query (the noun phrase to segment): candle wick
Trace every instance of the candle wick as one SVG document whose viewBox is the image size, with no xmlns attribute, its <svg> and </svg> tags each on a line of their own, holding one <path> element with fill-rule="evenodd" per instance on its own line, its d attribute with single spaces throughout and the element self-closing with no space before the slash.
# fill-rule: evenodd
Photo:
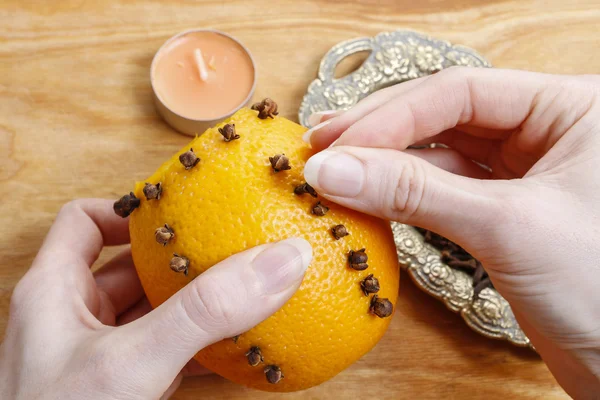
<svg viewBox="0 0 600 400">
<path fill-rule="evenodd" d="M 196 48 L 194 51 L 194 55 L 200 78 L 202 81 L 206 81 L 208 78 L 208 73 L 203 57 L 202 53 L 200 49 Z"/>
<path fill-rule="evenodd" d="M 215 58 L 213 54 L 208 64 L 208 67 L 213 70 L 215 71 L 217 70 L 215 62 Z"/>
</svg>

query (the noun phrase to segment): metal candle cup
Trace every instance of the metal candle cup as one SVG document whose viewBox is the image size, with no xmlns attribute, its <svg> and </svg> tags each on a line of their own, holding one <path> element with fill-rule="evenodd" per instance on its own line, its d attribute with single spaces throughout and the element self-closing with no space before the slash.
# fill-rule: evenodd
<svg viewBox="0 0 600 400">
<path fill-rule="evenodd" d="M 172 37 L 161 46 L 154 57 L 151 67 L 151 82 L 156 108 L 163 119 L 172 127 L 182 133 L 194 136 L 203 132 L 250 103 L 256 84 L 256 68 L 251 54 L 245 46 L 228 34 L 213 29 L 197 29 L 183 32 Z"/>
</svg>

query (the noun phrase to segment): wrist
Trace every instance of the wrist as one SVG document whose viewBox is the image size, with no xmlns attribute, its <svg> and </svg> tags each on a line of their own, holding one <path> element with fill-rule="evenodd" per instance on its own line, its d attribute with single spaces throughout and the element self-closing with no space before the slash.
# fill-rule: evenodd
<svg viewBox="0 0 600 400">
<path fill-rule="evenodd" d="M 541 356 L 558 382 L 571 397 L 578 399 L 597 399 L 600 392 L 600 347 L 595 348 L 575 349 L 559 349 L 554 343 L 542 350 L 538 349 Z"/>
</svg>

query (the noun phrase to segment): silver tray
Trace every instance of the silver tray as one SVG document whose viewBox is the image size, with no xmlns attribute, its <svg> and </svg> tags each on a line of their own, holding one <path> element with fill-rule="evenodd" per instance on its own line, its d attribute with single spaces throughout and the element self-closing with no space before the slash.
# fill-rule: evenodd
<svg viewBox="0 0 600 400">
<path fill-rule="evenodd" d="M 431 74 L 450 66 L 491 67 L 488 61 L 471 49 L 433 38 L 413 31 L 401 30 L 381 33 L 371 38 L 359 38 L 339 43 L 330 49 L 321 61 L 317 78 L 309 86 L 299 111 L 299 122 L 309 127 L 308 118 L 313 112 L 348 109 L 373 92 L 391 85 Z M 519 326 L 507 301 L 493 288 L 485 288 L 478 296 L 474 296 L 472 276 L 461 270 L 455 269 L 442 262 L 440 251 L 424 241 L 423 235 L 408 225 L 393 222 L 392 226 L 399 262 L 417 286 L 432 296 L 444 302 L 449 309 L 461 315 L 468 326 L 482 335 L 490 338 L 506 340 L 517 346 L 533 347 Z M 357 70 L 339 79 L 334 78 L 335 68 L 344 58 L 361 51 L 372 52 Z"/>
</svg>

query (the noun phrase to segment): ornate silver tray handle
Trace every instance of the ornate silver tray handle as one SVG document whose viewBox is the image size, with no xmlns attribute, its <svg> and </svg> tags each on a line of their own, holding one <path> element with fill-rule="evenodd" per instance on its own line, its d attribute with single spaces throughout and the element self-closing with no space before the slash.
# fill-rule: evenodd
<svg viewBox="0 0 600 400">
<path fill-rule="evenodd" d="M 485 67 L 491 66 L 484 58 L 471 49 L 432 38 L 416 32 L 403 30 L 392 32 L 381 33 L 372 38 L 359 38 L 340 43 L 331 48 L 321 61 L 317 79 L 310 84 L 299 111 L 299 120 L 304 126 L 309 126 L 308 118 L 313 112 L 348 109 L 373 92 L 391 85 L 428 75 L 452 66 Z M 399 262 L 419 288 L 434 297 L 444 302 L 449 309 L 460 314 L 471 328 L 486 337 L 507 340 L 515 345 L 532 347 L 530 341 L 521 330 L 507 301 L 494 288 L 485 288 L 476 297 L 474 293 L 473 277 L 464 271 L 450 267 L 442 261 L 440 251 L 424 241 L 423 235 L 410 226 L 393 222 L 392 226 Z M 368 58 L 357 70 L 338 80 L 334 76 L 336 67 L 345 58 L 360 51 L 370 51 Z"/>
<path fill-rule="evenodd" d="M 485 59 L 469 48 L 458 46 L 411 31 L 383 32 L 372 38 L 359 38 L 339 43 L 330 49 L 321 61 L 317 79 L 310 84 L 299 111 L 299 122 L 308 127 L 308 118 L 314 112 L 329 110 L 347 109 L 373 92 L 391 85 L 431 74 L 448 67 L 453 66 L 487 67 L 491 66 Z M 372 52 L 360 68 L 340 79 L 334 78 L 336 66 L 345 58 L 361 51 Z"/>
</svg>

